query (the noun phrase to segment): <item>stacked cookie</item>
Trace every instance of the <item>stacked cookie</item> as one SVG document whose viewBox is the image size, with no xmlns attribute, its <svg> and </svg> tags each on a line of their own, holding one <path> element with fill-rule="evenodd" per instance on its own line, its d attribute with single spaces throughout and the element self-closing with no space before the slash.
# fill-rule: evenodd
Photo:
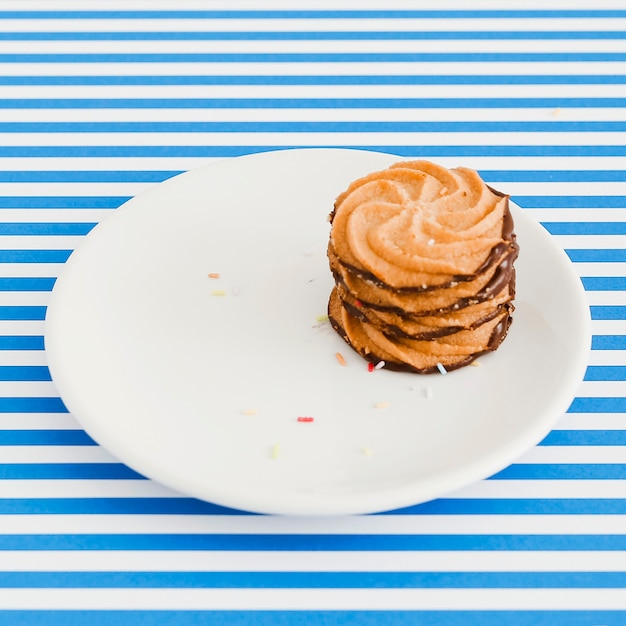
<svg viewBox="0 0 626 626">
<path fill-rule="evenodd" d="M 354 349 L 371 362 L 385 361 L 385 367 L 422 373 L 445 372 L 467 365 L 482 354 L 498 349 L 510 326 L 515 290 L 514 262 L 519 254 L 507 197 L 487 186 L 476 172 L 465 168 L 447 169 L 425 161 L 398 162 L 384 171 L 373 173 L 352 183 L 337 199 L 332 213 L 328 258 L 335 282 L 329 301 L 329 318 L 334 328 Z"/>
</svg>

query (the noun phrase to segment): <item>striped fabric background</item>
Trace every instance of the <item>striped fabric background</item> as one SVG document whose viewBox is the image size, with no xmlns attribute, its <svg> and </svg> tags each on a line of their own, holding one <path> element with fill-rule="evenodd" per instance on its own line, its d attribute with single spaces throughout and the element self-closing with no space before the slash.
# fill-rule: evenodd
<svg viewBox="0 0 626 626">
<path fill-rule="evenodd" d="M 269 625 L 288 624 L 503 624 L 626 624 L 626 9 L 617 2 L 436 2 L 347 2 L 58 2 L 4 1 L 0 6 L 0 625 L 200 624 Z M 593 348 L 586 377 L 571 408 L 545 440 L 500 474 L 434 502 L 387 514 L 323 519 L 296 519 L 242 514 L 181 496 L 135 474 L 91 441 L 64 408 L 50 380 L 42 340 L 48 295 L 68 256 L 90 229 L 128 198 L 177 173 L 217 159 L 268 150 L 310 146 L 359 147 L 473 166 L 546 226 L 571 257 L 587 291 L 593 319 Z"/>
</svg>

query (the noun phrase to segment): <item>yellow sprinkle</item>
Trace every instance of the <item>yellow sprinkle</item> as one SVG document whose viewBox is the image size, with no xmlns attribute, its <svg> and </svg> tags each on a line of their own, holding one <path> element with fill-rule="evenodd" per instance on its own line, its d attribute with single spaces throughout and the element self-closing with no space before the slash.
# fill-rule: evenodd
<svg viewBox="0 0 626 626">
<path fill-rule="evenodd" d="M 218 273 L 210 273 L 209 272 L 208 277 L 212 279 L 216 279 L 220 278 L 220 274 Z"/>
<path fill-rule="evenodd" d="M 246 409 L 242 411 L 242 414 L 248 416 L 256 415 L 257 414 L 257 410 L 255 409 Z"/>
<path fill-rule="evenodd" d="M 365 456 L 370 457 L 374 456 L 372 450 L 368 447 L 364 447 L 362 448 L 362 452 Z"/>
<path fill-rule="evenodd" d="M 337 360 L 341 366 L 346 366 L 347 364 L 344 357 L 343 356 L 340 352 L 336 352 L 335 355 Z"/>
<path fill-rule="evenodd" d="M 211 293 L 212 296 L 225 296 L 227 292 L 224 290 L 213 290 Z"/>
<path fill-rule="evenodd" d="M 480 367 L 481 365 L 482 364 L 478 361 L 474 361 L 470 363 L 470 365 L 476 367 Z"/>
<path fill-rule="evenodd" d="M 280 451 L 280 446 L 277 442 L 273 447 L 272 449 L 271 458 L 275 460 L 278 458 Z"/>
<path fill-rule="evenodd" d="M 374 407 L 377 409 L 383 409 L 388 408 L 389 404 L 388 402 L 379 402 L 374 405 Z"/>
<path fill-rule="evenodd" d="M 324 322 L 329 320 L 328 315 L 319 315 L 317 316 L 316 317 L 316 321 L 319 322 Z"/>
</svg>

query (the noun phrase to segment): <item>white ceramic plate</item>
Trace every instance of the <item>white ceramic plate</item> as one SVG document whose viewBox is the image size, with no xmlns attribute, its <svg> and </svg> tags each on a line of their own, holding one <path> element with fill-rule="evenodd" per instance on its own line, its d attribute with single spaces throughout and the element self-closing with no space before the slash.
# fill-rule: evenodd
<svg viewBox="0 0 626 626">
<path fill-rule="evenodd" d="M 131 200 L 95 228 L 71 256 L 53 290 L 46 321 L 45 341 L 51 374 L 65 405 L 92 437 L 129 467 L 185 494 L 230 507 L 263 513 L 316 515 L 363 513 L 394 509 L 432 499 L 497 472 L 543 438 L 568 407 L 583 376 L 590 343 L 589 311 L 581 284 L 568 259 L 543 228 L 516 206 L 512 207 L 520 247 L 515 315 L 509 335 L 498 351 L 480 359 L 481 367 L 469 367 L 444 375 L 424 376 L 380 370 L 370 373 L 365 363 L 318 316 L 324 315 L 332 283 L 325 254 L 329 228 L 326 218 L 336 196 L 354 179 L 401 159 L 387 154 L 341 149 L 311 149 L 270 152 L 221 161 L 170 179 Z M 348 366 L 340 366 L 334 353 L 343 353 Z M 314 417 L 314 422 L 297 422 L 299 416 Z"/>
</svg>

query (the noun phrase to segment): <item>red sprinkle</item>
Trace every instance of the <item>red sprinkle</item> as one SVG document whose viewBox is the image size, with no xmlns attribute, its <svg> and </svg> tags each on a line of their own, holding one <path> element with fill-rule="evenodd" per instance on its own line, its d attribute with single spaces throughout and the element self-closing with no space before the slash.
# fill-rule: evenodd
<svg viewBox="0 0 626 626">
<path fill-rule="evenodd" d="M 358 300 L 355 300 L 355 305 L 357 308 L 361 308 L 362 307 L 362 303 Z"/>
<path fill-rule="evenodd" d="M 305 416 L 299 416 L 297 419 L 298 422 L 305 422 L 309 423 L 314 421 L 314 419 L 313 417 Z"/>
<path fill-rule="evenodd" d="M 374 364 L 371 362 L 369 362 L 368 365 L 368 372 L 373 372 L 375 368 Z"/>
</svg>

